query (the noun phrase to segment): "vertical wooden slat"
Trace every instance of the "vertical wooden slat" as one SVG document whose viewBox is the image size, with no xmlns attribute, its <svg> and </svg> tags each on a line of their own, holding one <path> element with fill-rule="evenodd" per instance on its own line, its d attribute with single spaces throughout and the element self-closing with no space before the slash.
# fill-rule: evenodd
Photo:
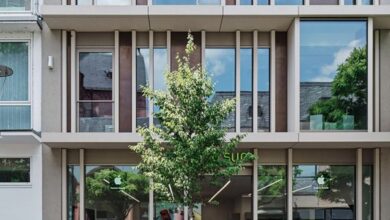
<svg viewBox="0 0 390 220">
<path fill-rule="evenodd" d="M 275 111 L 276 112 L 275 116 L 275 132 L 287 132 L 287 32 L 276 32 L 275 39 L 275 86 L 276 84 L 275 92 L 275 98 L 276 102 Z"/>
<path fill-rule="evenodd" d="M 185 49 L 187 42 L 187 37 L 188 33 L 186 32 L 172 32 L 171 35 L 171 69 L 172 71 L 177 70 L 177 66 L 176 57 L 178 54 L 181 58 L 185 53 Z M 199 32 L 195 32 L 190 34 L 192 34 L 193 35 L 194 39 L 194 44 L 196 45 L 196 49 L 190 58 L 190 61 L 193 66 L 197 65 L 201 63 L 201 56 L 202 58 L 201 49 L 201 33 Z"/>
<path fill-rule="evenodd" d="M 132 36 L 131 32 L 120 32 L 119 37 L 119 132 L 132 132 L 132 109 L 133 111 L 132 104 Z"/>
</svg>

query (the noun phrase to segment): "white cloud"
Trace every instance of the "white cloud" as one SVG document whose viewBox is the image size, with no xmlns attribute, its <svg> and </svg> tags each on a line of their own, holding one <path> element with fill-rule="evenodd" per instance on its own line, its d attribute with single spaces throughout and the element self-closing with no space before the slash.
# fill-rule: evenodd
<svg viewBox="0 0 390 220">
<path fill-rule="evenodd" d="M 212 75 L 217 76 L 224 74 L 226 72 L 226 68 L 227 66 L 225 62 L 227 58 L 230 59 L 232 59 L 232 63 L 234 57 L 227 57 L 225 53 L 227 51 L 222 50 L 212 49 L 213 50 L 208 50 L 206 56 L 206 64 L 208 73 Z"/>
<path fill-rule="evenodd" d="M 344 62 L 349 56 L 351 52 L 354 48 L 359 47 L 361 46 L 362 42 L 361 40 L 355 40 L 350 42 L 347 46 L 342 48 L 334 54 L 334 58 L 332 63 L 321 67 L 321 75 L 320 75 L 316 77 L 311 81 L 322 82 L 328 82 L 332 81 L 334 76 L 336 73 L 338 66 Z"/>
</svg>

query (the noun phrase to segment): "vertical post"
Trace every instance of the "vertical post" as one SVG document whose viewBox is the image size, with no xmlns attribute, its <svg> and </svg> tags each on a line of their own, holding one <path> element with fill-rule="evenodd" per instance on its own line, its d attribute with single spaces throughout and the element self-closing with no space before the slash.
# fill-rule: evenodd
<svg viewBox="0 0 390 220">
<path fill-rule="evenodd" d="M 367 28 L 368 26 L 367 47 L 367 68 L 368 74 L 367 87 L 368 91 L 367 106 L 368 106 L 367 110 L 368 118 L 367 120 L 368 126 L 367 128 L 368 132 L 373 132 L 373 126 L 374 122 L 373 118 L 374 105 L 373 101 L 374 95 L 374 89 L 373 84 L 374 82 L 373 77 L 374 73 L 373 72 L 374 68 L 373 61 L 373 44 L 374 40 L 373 35 L 374 31 L 373 26 L 373 18 L 371 17 L 369 18 L 368 19 L 368 23 Z"/>
<path fill-rule="evenodd" d="M 253 33 L 253 131 L 254 133 L 258 131 L 258 108 L 255 106 L 258 106 L 258 32 L 256 29 Z"/>
<path fill-rule="evenodd" d="M 67 31 L 63 30 L 62 33 L 62 80 L 62 116 L 61 114 L 62 120 L 62 132 L 67 132 Z"/>
<path fill-rule="evenodd" d="M 149 80 L 149 85 L 152 89 L 154 86 L 154 43 L 154 33 L 151 29 L 149 32 L 149 72 L 148 76 Z M 148 111 L 149 117 L 149 126 L 152 126 L 153 124 L 153 107 L 154 105 L 152 100 L 150 98 L 149 101 L 149 107 Z"/>
<path fill-rule="evenodd" d="M 276 79 L 276 39 L 275 41 L 276 31 L 272 29 L 270 39 L 271 37 L 271 48 L 270 52 L 271 58 L 270 63 L 271 67 L 270 80 L 270 113 L 271 111 L 270 118 L 271 122 L 270 125 L 270 131 L 275 133 L 276 129 Z"/>
<path fill-rule="evenodd" d="M 253 162 L 253 183 L 252 202 L 253 206 L 252 210 L 253 216 L 252 220 L 258 220 L 258 216 L 257 212 L 258 208 L 258 149 L 254 149 L 254 154 L 255 158 Z"/>
<path fill-rule="evenodd" d="M 356 5 L 362 5 L 362 0 L 356 0 Z"/>
<path fill-rule="evenodd" d="M 71 31 L 71 131 L 72 133 L 76 132 L 76 119 L 77 121 L 76 114 L 76 110 L 77 106 L 76 105 L 77 101 L 76 90 L 76 33 L 75 31 Z"/>
<path fill-rule="evenodd" d="M 84 155 L 85 151 L 84 149 L 80 149 L 80 170 L 80 191 L 79 195 L 80 203 L 80 220 L 85 220 L 85 163 L 84 159 L 85 159 Z"/>
<path fill-rule="evenodd" d="M 114 132 L 119 132 L 119 73 L 119 32 L 117 29 L 114 33 L 114 59 L 113 72 L 114 78 L 113 76 L 114 82 L 114 94 L 113 92 L 114 100 Z"/>
<path fill-rule="evenodd" d="M 167 32 L 167 63 L 168 71 L 171 71 L 171 32 L 169 29 Z"/>
<path fill-rule="evenodd" d="M 237 134 L 238 133 L 240 133 L 240 107 L 241 103 L 240 96 L 240 58 L 241 60 L 240 53 L 240 31 L 236 31 L 236 61 L 235 59 L 236 65 L 236 69 L 235 73 L 236 81 L 236 113 L 235 115 L 236 121 L 235 125 Z"/>
<path fill-rule="evenodd" d="M 154 193 L 152 189 L 150 189 L 149 192 L 149 202 L 148 211 L 149 215 L 148 216 L 148 220 L 154 220 Z M 153 184 L 153 180 L 151 179 L 150 178 L 149 184 L 151 185 Z"/>
<path fill-rule="evenodd" d="M 344 0 L 339 0 L 339 5 L 344 5 L 345 4 Z"/>
<path fill-rule="evenodd" d="M 202 30 L 201 33 L 201 64 L 203 69 L 207 68 L 206 67 L 205 55 L 206 43 L 206 31 Z"/>
<path fill-rule="evenodd" d="M 375 83 L 374 87 L 375 91 L 374 95 L 375 99 L 374 102 L 375 102 L 374 106 L 375 110 L 374 114 L 375 120 L 375 130 L 373 131 L 379 132 L 380 130 L 380 69 L 380 32 L 379 30 L 375 30 L 375 42 L 374 40 L 375 46 L 375 53 L 374 60 L 375 58 L 374 75 Z"/>
<path fill-rule="evenodd" d="M 309 4 L 310 6 L 310 0 L 304 0 L 304 5 L 308 6 Z"/>
<path fill-rule="evenodd" d="M 380 149 L 378 148 L 377 147 L 374 151 L 374 187 L 373 200 L 373 220 L 380 220 Z"/>
<path fill-rule="evenodd" d="M 362 158 L 362 148 L 358 148 L 356 151 L 356 205 L 355 203 L 356 209 L 355 207 L 356 213 L 356 220 L 363 220 L 362 217 L 362 208 L 363 210 L 362 201 Z"/>
<path fill-rule="evenodd" d="M 133 30 L 132 33 L 132 104 L 133 108 L 132 115 L 132 133 L 135 133 L 136 131 L 136 104 L 137 106 L 136 99 L 136 94 L 137 90 L 136 86 L 136 62 L 137 54 L 136 35 L 137 35 L 135 30 Z"/>
<path fill-rule="evenodd" d="M 294 149 L 290 148 L 288 150 L 288 172 L 287 179 L 288 177 L 287 186 L 287 208 L 288 216 L 287 220 L 293 220 L 293 213 L 292 200 L 293 192 L 292 194 L 293 186 L 293 181 L 292 183 L 293 175 L 293 150 Z"/>
<path fill-rule="evenodd" d="M 67 150 L 65 149 L 61 149 L 61 167 L 62 185 L 62 220 L 66 220 L 67 218 Z"/>
<path fill-rule="evenodd" d="M 379 0 L 374 0 L 373 3 L 373 5 L 379 5 Z"/>
<path fill-rule="evenodd" d="M 271 5 L 275 5 L 275 0 L 270 0 L 269 4 Z"/>
</svg>

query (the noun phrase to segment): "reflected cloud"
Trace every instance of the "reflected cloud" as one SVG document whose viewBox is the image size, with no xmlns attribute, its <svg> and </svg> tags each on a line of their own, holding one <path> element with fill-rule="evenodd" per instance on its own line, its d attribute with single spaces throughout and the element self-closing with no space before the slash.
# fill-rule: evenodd
<svg viewBox="0 0 390 220">
<path fill-rule="evenodd" d="M 336 73 L 338 66 L 343 63 L 347 59 L 354 48 L 361 47 L 363 44 L 363 40 L 359 39 L 358 40 L 354 40 L 350 42 L 347 46 L 340 49 L 333 55 L 333 61 L 331 64 L 325 65 L 321 67 L 321 74 L 318 76 L 312 79 L 311 81 L 318 82 L 329 82 L 333 81 L 334 76 Z"/>
</svg>

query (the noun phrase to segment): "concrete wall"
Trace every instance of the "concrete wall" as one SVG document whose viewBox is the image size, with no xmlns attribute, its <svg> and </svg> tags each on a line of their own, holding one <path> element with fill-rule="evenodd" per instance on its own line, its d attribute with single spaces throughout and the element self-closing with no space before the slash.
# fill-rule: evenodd
<svg viewBox="0 0 390 220">
<path fill-rule="evenodd" d="M 42 132 L 61 132 L 61 108 L 62 110 L 61 101 L 61 34 L 60 30 L 49 30 L 47 26 L 44 22 L 42 33 L 43 50 L 42 53 L 42 97 Z M 47 66 L 47 62 L 48 56 L 53 56 L 54 60 L 54 67 L 51 71 Z"/>
<path fill-rule="evenodd" d="M 390 220 L 390 189 L 389 191 L 390 183 L 390 174 L 389 170 L 390 166 L 390 149 L 386 148 L 387 149 L 383 148 L 381 150 L 381 154 L 380 175 L 381 175 L 380 182 L 380 202 L 381 206 L 380 210 L 381 214 L 380 213 L 381 220 Z"/>
<path fill-rule="evenodd" d="M 61 149 L 52 149 L 46 145 L 42 145 L 42 157 L 43 161 L 42 165 L 43 192 L 42 201 L 43 199 L 43 209 L 38 209 L 43 215 L 41 219 L 46 220 L 61 220 L 61 200 L 62 202 L 61 193 Z"/>
<path fill-rule="evenodd" d="M 390 101 L 389 97 L 390 91 L 390 61 L 389 63 L 390 55 L 390 30 L 381 30 L 380 33 L 380 121 L 380 131 L 385 131 L 390 132 Z"/>
<path fill-rule="evenodd" d="M 42 167 L 41 146 L 37 143 L 30 145 L 4 144 L 0 144 L 0 157 L 30 157 L 30 168 L 31 166 L 30 178 L 31 184 L 24 186 L 16 186 L 11 184 L 5 185 L 4 184 L 0 185 L 0 219 L 21 220 L 27 219 L 34 220 L 42 220 L 42 172 L 41 174 Z"/>
</svg>

